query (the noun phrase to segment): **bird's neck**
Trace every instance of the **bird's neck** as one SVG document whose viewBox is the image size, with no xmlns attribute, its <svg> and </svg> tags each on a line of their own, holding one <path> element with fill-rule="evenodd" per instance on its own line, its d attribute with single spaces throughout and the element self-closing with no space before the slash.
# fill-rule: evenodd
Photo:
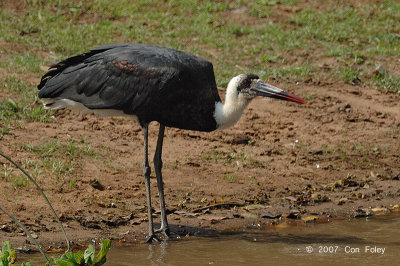
<svg viewBox="0 0 400 266">
<path fill-rule="evenodd" d="M 239 98 L 236 92 L 232 90 L 230 91 L 228 87 L 225 99 L 225 103 L 219 102 L 216 103 L 215 108 L 214 117 L 217 124 L 217 129 L 225 129 L 230 127 L 236 124 L 239 120 L 243 112 L 247 105 L 250 102 L 239 95 Z"/>
</svg>

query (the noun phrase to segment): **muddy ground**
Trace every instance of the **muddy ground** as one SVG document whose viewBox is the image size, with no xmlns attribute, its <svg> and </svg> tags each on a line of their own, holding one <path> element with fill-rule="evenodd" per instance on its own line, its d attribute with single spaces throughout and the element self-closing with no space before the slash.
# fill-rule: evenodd
<svg viewBox="0 0 400 266">
<path fill-rule="evenodd" d="M 400 159 L 399 155 L 400 95 L 379 93 L 375 88 L 345 85 L 276 84 L 298 95 L 307 96 L 308 103 L 303 105 L 259 98 L 253 100 L 236 126 L 228 130 L 203 133 L 167 128 L 163 155 L 165 191 L 170 223 L 181 235 L 192 235 L 213 230 L 237 230 L 247 226 L 266 227 L 272 225 L 285 226 L 289 223 L 298 223 L 325 221 L 335 218 L 385 214 L 398 210 L 400 202 Z M 126 118 L 100 118 L 92 115 L 82 118 L 68 111 L 56 113 L 50 123 L 30 122 L 22 128 L 13 128 L 11 134 L 2 136 L 1 150 L 22 164 L 26 159 L 38 160 L 38 156 L 21 147 L 21 142 L 34 147 L 56 139 L 60 145 L 72 141 L 83 147 L 88 144 L 95 155 L 79 155 L 74 158 L 75 168 L 71 173 L 55 178 L 48 174 L 37 178 L 59 214 L 69 236 L 74 243 L 87 243 L 92 239 L 110 238 L 123 241 L 144 241 L 147 227 L 145 189 L 141 166 L 143 136 L 139 126 Z M 62 244 L 62 236 L 50 212 L 33 186 L 13 188 L 10 182 L 2 178 L 0 187 L 3 205 L 17 215 L 37 236 L 40 242 L 53 247 Z M 25 245 L 26 238 L 4 213 L 0 213 L 0 239 L 9 239 L 16 245 Z M 153 176 L 152 185 L 156 224 L 159 218 L 156 181 Z M 150 153 L 153 153 L 158 130 L 154 122 L 150 128 Z M 2 158 L 0 164 L 8 164 Z"/>
</svg>

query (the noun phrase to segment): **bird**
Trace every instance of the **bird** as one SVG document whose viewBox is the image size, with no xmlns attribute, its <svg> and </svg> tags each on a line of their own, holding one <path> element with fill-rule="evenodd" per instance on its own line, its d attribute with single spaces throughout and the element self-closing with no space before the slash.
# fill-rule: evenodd
<svg viewBox="0 0 400 266">
<path fill-rule="evenodd" d="M 254 74 L 241 74 L 232 78 L 227 85 L 224 104 L 219 96 L 212 63 L 201 57 L 174 49 L 156 45 L 136 43 L 123 43 L 103 45 L 50 66 L 47 73 L 43 75 L 38 86 L 38 97 L 43 99 L 45 108 L 56 109 L 69 108 L 77 110 L 80 114 L 93 113 L 105 116 L 130 116 L 139 123 L 142 128 L 144 139 L 143 173 L 145 181 L 148 218 L 148 229 L 147 242 L 160 241 L 159 235 L 167 240 L 171 235 L 166 212 L 162 171 L 162 151 L 165 127 L 206 132 L 228 128 L 236 124 L 251 100 L 257 96 L 273 98 L 304 104 L 304 99 L 265 82 Z M 160 203 L 161 221 L 159 230 L 154 229 L 150 188 L 150 178 L 151 170 L 148 158 L 148 125 L 154 121 L 159 123 L 159 130 L 153 162 L 155 170 Z"/>
</svg>

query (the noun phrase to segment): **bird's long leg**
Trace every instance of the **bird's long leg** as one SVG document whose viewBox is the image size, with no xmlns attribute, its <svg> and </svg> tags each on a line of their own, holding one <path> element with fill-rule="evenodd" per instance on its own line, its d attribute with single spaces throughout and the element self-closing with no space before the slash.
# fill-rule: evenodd
<svg viewBox="0 0 400 266">
<path fill-rule="evenodd" d="M 165 206 L 164 189 L 162 177 L 162 167 L 163 165 L 161 155 L 162 157 L 162 150 L 164 134 L 165 126 L 161 124 L 160 125 L 159 132 L 156 149 L 154 157 L 154 164 L 156 175 L 160 201 L 161 221 L 161 225 L 160 229 L 155 232 L 159 232 L 163 234 L 168 238 L 169 236 L 169 228 L 167 218 L 166 210 Z"/>
<path fill-rule="evenodd" d="M 151 169 L 149 165 L 148 158 L 148 124 L 143 125 L 144 143 L 144 155 L 143 172 L 145 179 L 146 191 L 148 210 L 148 214 L 149 232 L 147 240 L 147 242 L 151 242 L 153 239 L 158 240 L 154 233 L 153 219 L 152 216 L 151 198 L 150 187 L 150 179 Z"/>
</svg>

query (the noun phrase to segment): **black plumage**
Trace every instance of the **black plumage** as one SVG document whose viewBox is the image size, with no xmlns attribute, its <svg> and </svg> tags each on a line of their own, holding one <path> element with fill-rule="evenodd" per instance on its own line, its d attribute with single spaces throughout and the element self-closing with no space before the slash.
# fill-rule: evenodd
<svg viewBox="0 0 400 266">
<path fill-rule="evenodd" d="M 69 58 L 57 64 L 53 65 L 48 73 L 44 75 L 38 87 L 40 98 L 67 99 L 81 103 L 90 109 L 116 109 L 128 114 L 136 115 L 142 125 L 156 121 L 166 126 L 199 131 L 210 131 L 215 130 L 217 125 L 213 116 L 216 102 L 221 101 L 217 92 L 212 63 L 202 58 L 176 50 L 155 45 L 139 44 L 113 44 L 99 47 L 83 54 Z"/>
</svg>

